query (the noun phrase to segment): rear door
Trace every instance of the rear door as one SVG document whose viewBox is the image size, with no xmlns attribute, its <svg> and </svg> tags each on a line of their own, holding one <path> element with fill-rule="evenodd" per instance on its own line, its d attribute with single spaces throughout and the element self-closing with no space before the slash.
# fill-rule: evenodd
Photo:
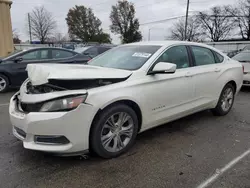
<svg viewBox="0 0 250 188">
<path fill-rule="evenodd" d="M 224 57 L 220 55 L 213 51 L 208 48 L 197 46 L 192 46 L 188 47 L 190 48 L 192 55 L 193 61 L 195 66 L 192 71 L 192 75 L 195 82 L 195 96 L 197 103 L 197 105 L 201 106 L 204 105 L 206 106 L 213 103 L 217 98 L 219 94 L 217 93 L 221 91 L 221 86 L 219 82 L 218 83 L 218 79 L 221 74 L 221 73 L 225 67 L 222 62 L 223 62 Z"/>
</svg>

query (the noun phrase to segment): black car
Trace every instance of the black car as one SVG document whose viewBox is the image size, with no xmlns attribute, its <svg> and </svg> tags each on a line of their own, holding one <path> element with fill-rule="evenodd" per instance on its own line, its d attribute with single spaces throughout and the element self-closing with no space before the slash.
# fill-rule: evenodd
<svg viewBox="0 0 250 188">
<path fill-rule="evenodd" d="M 22 83 L 27 77 L 26 68 L 27 64 L 42 63 L 77 63 L 86 64 L 91 58 L 86 55 L 80 54 L 74 51 L 61 48 L 55 48 L 45 47 L 43 48 L 35 48 L 27 50 L 20 51 L 16 51 L 4 58 L 0 60 L 0 93 L 4 92 L 10 88 L 15 87 L 19 87 Z"/>
<path fill-rule="evenodd" d="M 110 50 L 113 46 L 114 48 L 113 44 L 112 46 L 88 46 L 77 48 L 74 50 L 77 52 L 90 57 L 93 58 L 100 54 L 101 54 L 107 51 L 108 50 Z"/>
</svg>

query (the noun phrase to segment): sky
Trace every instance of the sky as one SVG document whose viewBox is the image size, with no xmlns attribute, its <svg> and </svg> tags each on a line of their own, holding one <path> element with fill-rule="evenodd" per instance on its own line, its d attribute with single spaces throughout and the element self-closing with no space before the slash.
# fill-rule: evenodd
<svg viewBox="0 0 250 188">
<path fill-rule="evenodd" d="M 118 0 L 13 0 L 11 11 L 12 21 L 12 26 L 19 34 L 21 40 L 24 41 L 28 40 L 27 23 L 27 16 L 28 12 L 31 12 L 34 7 L 39 6 L 44 6 L 47 10 L 51 12 L 54 18 L 57 23 L 57 28 L 55 32 L 60 33 L 64 35 L 67 34 L 68 28 L 65 19 L 67 15 L 69 9 L 77 5 L 83 5 L 92 8 L 95 14 L 102 22 L 102 27 L 104 31 L 111 34 L 112 40 L 113 43 L 117 44 L 121 43 L 118 35 L 113 35 L 109 30 L 110 21 L 109 16 L 111 10 L 111 6 L 116 4 Z M 136 11 L 136 16 L 139 20 L 140 24 L 140 30 L 143 36 L 143 40 L 148 40 L 150 33 L 150 40 L 163 40 L 170 35 L 170 31 L 173 24 L 176 20 L 170 20 L 165 22 L 157 23 L 150 23 L 157 21 L 180 16 L 184 16 L 186 11 L 186 6 L 187 0 L 128 0 L 134 3 Z M 196 10 L 197 11 L 204 11 L 214 6 L 221 5 L 236 4 L 237 0 L 190 0 L 190 15 L 194 14 Z"/>
</svg>

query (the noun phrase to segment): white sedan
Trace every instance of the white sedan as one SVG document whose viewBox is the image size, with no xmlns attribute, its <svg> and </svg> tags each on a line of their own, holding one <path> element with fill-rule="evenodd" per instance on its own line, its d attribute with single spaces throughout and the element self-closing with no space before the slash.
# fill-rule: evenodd
<svg viewBox="0 0 250 188">
<path fill-rule="evenodd" d="M 250 86 L 250 50 L 244 50 L 233 57 L 231 58 L 238 61 L 242 64 L 244 68 L 243 85 L 244 86 Z M 246 47 L 250 47 L 250 46 L 248 46 Z"/>
<path fill-rule="evenodd" d="M 137 134 L 146 130 L 160 125 L 203 110 L 211 109 L 214 115 L 226 115 L 232 108 L 235 96 L 242 86 L 243 76 L 242 65 L 226 56 L 212 47 L 196 43 L 169 41 L 161 42 L 145 42 L 135 43 L 119 46 L 91 60 L 88 65 L 74 65 L 38 64 L 28 65 L 27 69 L 29 78 L 22 84 L 20 91 L 11 98 L 9 110 L 11 121 L 13 125 L 13 134 L 23 141 L 24 148 L 66 155 L 76 155 L 90 150 L 102 157 L 107 158 L 117 157 L 131 148 L 135 141 Z"/>
</svg>

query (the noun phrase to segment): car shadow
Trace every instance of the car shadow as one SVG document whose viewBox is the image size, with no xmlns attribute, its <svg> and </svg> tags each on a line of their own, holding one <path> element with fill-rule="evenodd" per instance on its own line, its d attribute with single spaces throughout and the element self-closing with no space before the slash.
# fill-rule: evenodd
<svg viewBox="0 0 250 188">
<path fill-rule="evenodd" d="M 28 180 L 38 176 L 40 180 L 47 179 L 49 174 L 50 177 L 59 173 L 63 174 L 68 171 L 76 169 L 80 170 L 84 173 L 90 170 L 97 173 L 102 173 L 106 170 L 112 168 L 115 173 L 117 171 L 116 166 L 123 165 L 131 161 L 140 160 L 140 158 L 144 156 L 145 151 L 154 153 L 157 148 L 161 145 L 161 147 L 166 147 L 166 151 L 173 146 L 167 140 L 173 139 L 181 142 L 180 136 L 189 136 L 191 137 L 197 134 L 196 131 L 202 129 L 202 126 L 194 126 L 201 121 L 206 121 L 207 119 L 211 119 L 212 114 L 207 111 L 203 111 L 163 125 L 148 130 L 138 135 L 135 145 L 128 152 L 117 158 L 111 159 L 103 159 L 93 154 L 90 154 L 86 156 L 82 156 L 62 157 L 46 153 L 24 149 L 21 141 L 16 140 L 14 137 L 9 137 L 8 146 L 3 146 L 4 155 L 2 157 L 5 168 L 6 166 L 5 174 L 12 174 L 13 172 L 18 173 L 19 178 L 17 180 L 24 178 Z M 16 171 L 16 167 L 25 170 L 21 174 Z"/>
<path fill-rule="evenodd" d="M 250 87 L 248 86 L 242 86 L 241 90 L 239 91 L 243 92 L 247 92 L 245 93 L 250 92 Z"/>
<path fill-rule="evenodd" d="M 177 134 L 181 132 L 181 133 L 189 135 L 193 135 L 196 134 L 192 131 L 188 130 L 194 123 L 197 123 L 197 119 L 203 119 L 204 117 L 208 117 L 212 116 L 212 115 L 209 110 L 199 112 L 180 119 L 174 121 L 169 123 L 163 124 L 161 125 L 145 131 L 145 132 L 139 134 L 137 137 L 135 146 L 139 146 L 142 144 L 148 143 L 152 141 L 152 139 L 157 139 L 158 137 L 165 136 L 173 136 L 173 134 L 177 133 Z M 59 164 L 68 163 L 72 165 L 72 164 L 76 164 L 84 162 L 87 162 L 88 164 L 106 161 L 106 160 L 99 157 L 92 153 L 85 155 L 73 156 L 69 156 L 65 157 L 42 152 L 35 151 L 25 150 L 26 155 L 29 159 L 27 160 L 35 160 L 40 161 L 41 159 L 47 161 L 46 163 L 50 161 L 52 162 L 56 161 Z M 132 150 L 119 157 L 124 157 L 129 156 L 134 154 L 133 147 Z"/>
</svg>

